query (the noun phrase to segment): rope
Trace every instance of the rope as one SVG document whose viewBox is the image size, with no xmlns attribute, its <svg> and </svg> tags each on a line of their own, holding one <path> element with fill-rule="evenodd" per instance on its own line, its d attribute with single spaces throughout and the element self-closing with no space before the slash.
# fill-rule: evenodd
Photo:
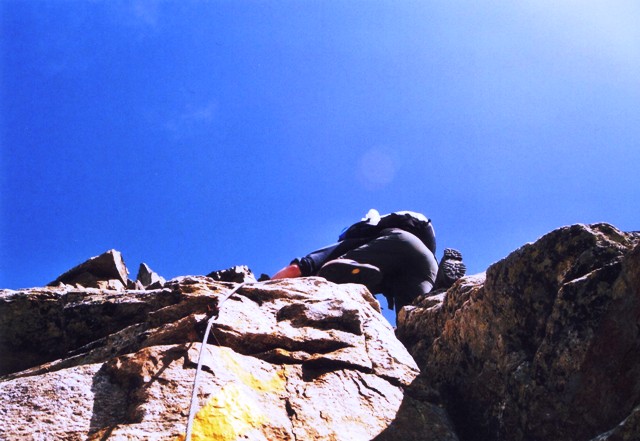
<svg viewBox="0 0 640 441">
<path fill-rule="evenodd" d="M 219 316 L 216 314 L 209 318 L 201 347 L 199 352 L 197 368 L 194 380 L 188 419 L 186 431 L 186 436 L 185 441 L 191 441 L 191 437 L 195 415 L 195 410 L 197 399 L 197 389 L 200 371 L 201 371 L 204 348 L 208 339 L 209 334 L 214 321 Z M 242 282 L 228 293 L 217 305 L 218 313 L 223 303 L 244 286 L 251 283 L 257 283 L 255 282 Z"/>
</svg>

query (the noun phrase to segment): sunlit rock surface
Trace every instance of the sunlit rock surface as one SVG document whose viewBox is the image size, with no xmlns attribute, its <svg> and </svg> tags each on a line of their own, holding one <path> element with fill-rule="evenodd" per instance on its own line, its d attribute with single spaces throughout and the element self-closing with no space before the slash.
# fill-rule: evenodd
<svg viewBox="0 0 640 441">
<path fill-rule="evenodd" d="M 247 284 L 225 302 L 226 293 L 238 285 L 202 277 L 182 277 L 166 283 L 163 289 L 116 291 L 60 286 L 19 291 L 3 291 L 0 297 L 0 336 L 3 356 L 1 368 L 5 376 L 0 383 L 3 422 L 0 439 L 144 439 L 177 440 L 184 436 L 199 352 L 203 350 L 203 364 L 197 394 L 197 407 L 192 440 L 225 440 L 245 439 L 268 440 L 337 440 L 394 439 L 399 434 L 406 439 L 457 440 L 444 411 L 432 396 L 422 397 L 418 386 L 411 386 L 419 372 L 415 363 L 381 314 L 376 299 L 361 285 L 337 285 L 315 278 Z M 217 314 L 208 343 L 203 349 L 201 343 L 208 318 Z M 395 423 L 403 418 L 412 420 L 410 430 Z"/>
</svg>

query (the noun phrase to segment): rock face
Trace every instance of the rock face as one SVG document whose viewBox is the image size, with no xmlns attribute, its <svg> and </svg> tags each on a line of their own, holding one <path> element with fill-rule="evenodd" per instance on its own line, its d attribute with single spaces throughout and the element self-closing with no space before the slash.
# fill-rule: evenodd
<svg viewBox="0 0 640 441">
<path fill-rule="evenodd" d="M 532 244 L 527 244 L 493 265 L 484 274 L 461 279 L 446 293 L 420 299 L 402 312 L 397 333 L 418 362 L 424 378 L 441 394 L 462 440 L 640 440 L 640 248 L 638 235 L 621 232 L 607 224 L 576 225 L 551 232 Z"/>
<path fill-rule="evenodd" d="M 396 434 L 408 439 L 457 440 L 445 413 L 424 385 L 412 385 L 419 372 L 414 362 L 380 313 L 376 299 L 361 285 L 335 285 L 318 278 L 245 284 L 236 294 L 224 301 L 233 284 L 202 276 L 175 278 L 159 290 L 113 291 L 64 286 L 2 292 L 0 296 L 0 350 L 11 357 L 2 357 L 0 395 L 2 401 L 0 439 L 73 440 L 135 439 L 183 440 L 199 352 L 204 351 L 192 440 L 308 440 L 336 440 L 395 439 Z M 207 346 L 201 344 L 206 323 L 211 315 L 217 315 Z M 416 430 L 399 426 L 393 422 L 404 418 L 420 421 Z"/>
<path fill-rule="evenodd" d="M 118 252 L 93 259 L 71 270 L 49 287 L 0 292 L 0 407 L 2 440 L 184 440 L 198 356 L 203 359 L 196 399 L 193 440 L 422 440 L 611 441 L 640 439 L 640 234 L 622 232 L 607 224 L 562 227 L 512 253 L 480 275 L 463 277 L 447 290 L 434 291 L 400 312 L 396 333 L 382 317 L 377 301 L 362 285 L 335 285 L 320 278 L 257 282 L 248 267 L 237 267 L 203 276 L 187 276 L 133 288 Z M 215 317 L 207 344 L 201 344 L 209 317 Z M 111 271 L 96 271 L 106 262 Z"/>
</svg>

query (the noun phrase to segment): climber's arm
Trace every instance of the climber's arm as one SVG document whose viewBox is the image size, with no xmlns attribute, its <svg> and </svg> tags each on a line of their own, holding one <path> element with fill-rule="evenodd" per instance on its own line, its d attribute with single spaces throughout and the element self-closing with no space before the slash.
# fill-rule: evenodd
<svg viewBox="0 0 640 441">
<path fill-rule="evenodd" d="M 270 278 L 272 279 L 295 278 L 302 276 L 301 271 L 298 265 L 294 263 L 287 266 L 279 271 Z"/>
</svg>

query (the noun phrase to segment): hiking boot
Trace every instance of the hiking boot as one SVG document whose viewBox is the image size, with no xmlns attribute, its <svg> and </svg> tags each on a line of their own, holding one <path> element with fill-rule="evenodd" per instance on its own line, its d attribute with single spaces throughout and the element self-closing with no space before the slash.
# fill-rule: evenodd
<svg viewBox="0 0 640 441">
<path fill-rule="evenodd" d="M 350 259 L 334 259 L 322 266 L 317 275 L 335 283 L 356 283 L 364 285 L 372 292 L 375 292 L 382 279 L 382 274 L 379 268 L 373 265 L 360 263 Z"/>
<path fill-rule="evenodd" d="M 466 266 L 462 260 L 462 254 L 457 250 L 448 248 L 444 250 L 443 257 L 439 265 L 438 272 L 434 286 L 434 289 L 447 289 L 452 286 L 454 282 L 462 277 L 466 274 Z"/>
</svg>

